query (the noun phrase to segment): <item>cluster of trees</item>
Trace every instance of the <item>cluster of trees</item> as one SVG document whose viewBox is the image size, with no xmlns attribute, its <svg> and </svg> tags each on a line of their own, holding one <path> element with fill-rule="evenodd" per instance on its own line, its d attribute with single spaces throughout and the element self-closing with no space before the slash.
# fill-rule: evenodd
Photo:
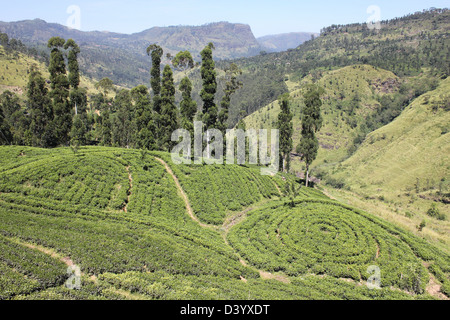
<svg viewBox="0 0 450 320">
<path fill-rule="evenodd" d="M 237 79 L 242 71 L 233 63 L 226 70 L 224 95 L 220 103 L 220 110 L 215 101 L 217 86 L 215 63 L 213 59 L 213 43 L 208 44 L 201 53 L 202 58 L 201 73 L 203 84 L 200 94 L 204 107 L 200 110 L 192 98 L 193 84 L 187 76 L 182 79 L 179 86 L 182 98 L 178 108 L 175 101 L 176 89 L 171 65 L 165 65 L 161 75 L 162 48 L 155 44 L 149 46 L 146 50 L 152 61 L 150 84 L 151 92 L 144 84 L 129 90 L 124 89 L 117 92 L 114 98 L 110 98 L 110 93 L 116 89 L 110 79 L 104 78 L 95 85 L 101 92 L 91 97 L 89 111 L 86 89 L 80 87 L 80 75 L 78 61 L 80 49 L 72 38 L 66 41 L 58 36 L 48 40 L 48 46 L 51 50 L 49 67 L 50 79 L 46 81 L 37 68 L 32 68 L 29 77 L 26 106 L 22 107 L 17 96 L 8 91 L 0 96 L 0 115 L 1 143 L 27 145 L 47 148 L 71 145 L 75 146 L 97 144 L 109 146 L 140 148 L 151 150 L 170 151 L 175 143 L 171 141 L 171 134 L 178 128 L 184 128 L 193 133 L 195 117 L 204 122 L 205 129 L 218 128 L 224 133 L 228 126 L 228 119 L 231 97 L 243 84 Z M 194 61 L 189 51 L 182 51 L 174 57 L 168 55 L 174 68 L 178 70 L 187 70 L 194 67 Z"/>
<path fill-rule="evenodd" d="M 27 93 L 26 107 L 22 108 L 18 97 L 8 91 L 0 95 L 0 140 L 2 144 L 17 144 L 48 148 L 71 145 L 75 148 L 82 145 L 98 145 L 166 151 L 171 151 L 176 142 L 172 141 L 172 133 L 179 128 L 187 129 L 193 137 L 195 119 L 203 122 L 203 130 L 218 129 L 226 136 L 226 131 L 229 127 L 229 114 L 232 97 L 244 85 L 239 79 L 243 72 L 234 63 L 225 69 L 223 96 L 218 104 L 216 97 L 218 90 L 217 72 L 213 58 L 214 45 L 210 42 L 201 53 L 202 60 L 201 69 L 202 88 L 199 94 L 204 105 L 200 109 L 192 97 L 193 84 L 187 75 L 180 82 L 179 89 L 182 98 L 178 107 L 175 101 L 176 90 L 172 67 L 183 72 L 195 66 L 191 53 L 187 51 L 180 52 L 174 57 L 167 55 L 172 63 L 160 68 L 164 52 L 160 46 L 153 44 L 147 48 L 147 53 L 151 58 L 152 64 L 150 81 L 151 91 L 144 85 L 140 85 L 130 90 L 124 89 L 117 91 L 110 79 L 104 78 L 95 85 L 101 93 L 91 96 L 89 109 L 88 103 L 87 90 L 80 87 L 80 75 L 78 61 L 79 47 L 72 38 L 66 41 L 59 37 L 53 37 L 47 42 L 51 51 L 49 67 L 50 79 L 46 81 L 36 67 L 30 71 Z M 310 88 L 305 96 L 308 108 L 304 109 L 302 139 L 298 149 L 307 163 L 307 170 L 317 154 L 318 144 L 315 134 L 321 127 L 320 105 L 320 93 L 317 88 Z M 280 159 L 283 170 L 290 171 L 290 155 L 293 148 L 293 129 L 289 95 L 285 93 L 280 100 L 281 110 L 278 120 L 278 127 L 280 131 Z M 116 91 L 115 98 L 110 97 L 111 91 Z"/>
<path fill-rule="evenodd" d="M 50 75 L 50 90 L 48 89 L 47 82 L 35 66 L 31 68 L 27 88 L 27 98 L 25 110 L 23 109 L 17 96 L 8 91 L 4 92 L 0 97 L 0 116 L 1 142 L 7 144 L 21 144 L 39 147 L 53 147 L 67 143 L 71 134 L 72 121 L 77 122 L 78 117 L 72 117 L 71 110 L 73 106 L 81 111 L 85 108 L 87 100 L 85 90 L 79 89 L 80 77 L 77 59 L 79 48 L 73 40 L 66 41 L 61 38 L 55 37 L 48 40 L 48 46 L 51 50 L 49 69 Z M 68 50 L 68 65 L 69 75 L 67 71 L 65 57 L 62 50 Z"/>
<path fill-rule="evenodd" d="M 418 79 L 403 83 L 400 87 L 398 92 L 383 95 L 378 97 L 379 106 L 375 112 L 366 117 L 365 122 L 361 124 L 360 129 L 353 141 L 353 145 L 349 150 L 349 155 L 353 154 L 364 141 L 369 133 L 374 131 L 388 124 L 398 117 L 409 104 L 416 98 L 429 91 L 435 90 L 439 83 L 437 79 L 433 77 L 422 77 Z"/>
<path fill-rule="evenodd" d="M 322 128 L 323 120 L 321 113 L 321 109 L 322 103 L 321 96 L 325 93 L 324 89 L 315 85 L 309 85 L 305 90 L 304 96 L 305 106 L 301 111 L 301 138 L 296 148 L 296 152 L 300 154 L 301 158 L 306 164 L 305 181 L 307 188 L 309 184 L 309 178 L 310 166 L 317 156 L 319 148 L 319 142 L 316 135 Z M 281 110 L 278 116 L 277 126 L 280 136 L 280 163 L 284 171 L 289 172 L 291 159 L 291 153 L 293 149 L 293 125 L 292 121 L 293 117 L 293 113 L 291 112 L 289 94 L 285 94 L 280 97 L 280 106 Z"/>
<path fill-rule="evenodd" d="M 40 51 L 36 48 L 28 47 L 19 40 L 9 37 L 8 34 L 0 32 L 0 45 L 4 48 L 6 55 L 13 55 L 16 59 L 19 53 L 21 53 L 33 56 L 38 59 L 45 62 L 47 65 L 49 62 L 49 55 L 44 51 Z"/>
<path fill-rule="evenodd" d="M 13 51 L 23 52 L 27 50 L 27 47 L 19 40 L 14 39 L 10 39 L 8 35 L 5 33 L 1 33 L 0 31 L 0 45 L 2 45 L 7 53 L 9 53 Z"/>
</svg>

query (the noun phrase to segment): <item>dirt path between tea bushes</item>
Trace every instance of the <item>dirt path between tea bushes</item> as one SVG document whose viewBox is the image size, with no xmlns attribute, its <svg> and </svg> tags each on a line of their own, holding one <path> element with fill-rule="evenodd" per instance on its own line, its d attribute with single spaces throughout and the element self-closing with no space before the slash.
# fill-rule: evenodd
<svg viewBox="0 0 450 320">
<path fill-rule="evenodd" d="M 126 169 L 128 174 L 129 184 L 129 188 L 127 196 L 127 201 L 123 209 L 123 210 L 126 214 L 128 211 L 128 205 L 130 201 L 130 198 L 132 193 L 133 181 L 132 176 L 130 171 L 130 167 L 129 165 Z"/>
<path fill-rule="evenodd" d="M 74 262 L 68 257 L 65 257 L 56 252 L 55 250 L 38 245 L 30 243 L 25 242 L 21 240 L 15 239 L 9 239 L 13 242 L 31 249 L 37 250 L 63 262 L 64 263 L 69 267 L 74 266 Z"/>
<path fill-rule="evenodd" d="M 206 228 L 210 228 L 217 229 L 217 227 L 215 226 L 210 225 L 202 223 L 195 215 L 191 205 L 188 198 L 181 185 L 178 179 L 171 169 L 169 165 L 163 160 L 157 157 L 154 158 L 162 164 L 163 164 L 166 170 L 172 177 L 177 187 L 178 191 L 182 197 L 184 201 L 187 211 L 192 220 L 193 220 L 198 223 L 201 227 Z"/>
<path fill-rule="evenodd" d="M 163 164 L 166 170 L 172 177 L 176 184 L 177 188 L 183 199 L 185 203 L 186 208 L 190 217 L 202 227 L 207 228 L 213 229 L 218 231 L 218 227 L 202 223 L 195 215 L 191 206 L 188 198 L 186 194 L 182 188 L 180 183 L 178 179 L 171 169 L 169 165 L 163 160 L 159 158 L 155 157 L 156 160 Z M 227 232 L 234 226 L 244 221 L 248 212 L 253 210 L 253 208 L 248 208 L 243 211 L 232 217 L 231 221 L 225 221 L 221 229 L 225 231 L 224 236 L 225 243 L 231 247 L 235 251 L 229 244 L 226 238 Z M 261 270 L 257 270 L 263 279 L 274 279 L 284 283 L 290 283 L 288 277 L 283 275 L 275 275 L 265 271 Z M 250 268 L 255 269 L 254 267 L 250 266 L 241 258 L 239 260 L 242 265 Z M 246 278 L 241 277 L 242 282 L 247 282 Z M 235 252 L 238 257 L 240 256 Z M 281 192 L 277 186 L 277 189 Z"/>
</svg>

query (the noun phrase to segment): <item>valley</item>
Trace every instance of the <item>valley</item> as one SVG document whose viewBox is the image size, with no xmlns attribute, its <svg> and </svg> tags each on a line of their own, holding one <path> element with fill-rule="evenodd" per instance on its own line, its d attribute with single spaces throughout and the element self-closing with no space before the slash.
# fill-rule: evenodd
<svg viewBox="0 0 450 320">
<path fill-rule="evenodd" d="M 324 27 L 320 33 L 292 33 L 255 38 L 249 24 L 217 22 L 196 26 L 154 27 L 138 33 L 84 32 L 39 19 L 0 23 L 0 300 L 448 300 L 450 296 L 450 68 L 450 10 L 434 8 L 381 22 L 380 30 L 370 30 L 364 22 Z M 209 164 L 211 140 L 208 133 L 198 143 L 203 155 L 189 153 L 189 160 L 202 158 L 201 163 L 176 164 L 171 153 L 177 142 L 176 129 L 193 137 L 195 124 L 223 135 L 228 129 L 280 130 L 279 173 L 262 175 L 262 153 L 257 153 L 257 163 L 248 163 L 254 146 L 244 145 L 246 163 Z M 73 290 L 73 279 L 79 282 L 79 287 Z"/>
</svg>

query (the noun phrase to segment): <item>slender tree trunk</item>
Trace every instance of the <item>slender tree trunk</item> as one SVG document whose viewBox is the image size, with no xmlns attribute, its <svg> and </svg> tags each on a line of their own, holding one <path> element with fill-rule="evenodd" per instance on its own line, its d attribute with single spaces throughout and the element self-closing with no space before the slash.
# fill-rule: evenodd
<svg viewBox="0 0 450 320">
<path fill-rule="evenodd" d="M 207 159 L 209 160 L 211 158 L 210 153 L 210 133 L 207 129 L 207 146 L 206 144 L 207 152 Z"/>
<path fill-rule="evenodd" d="M 309 167 L 307 164 L 306 171 L 306 187 L 308 187 L 309 183 Z"/>
</svg>

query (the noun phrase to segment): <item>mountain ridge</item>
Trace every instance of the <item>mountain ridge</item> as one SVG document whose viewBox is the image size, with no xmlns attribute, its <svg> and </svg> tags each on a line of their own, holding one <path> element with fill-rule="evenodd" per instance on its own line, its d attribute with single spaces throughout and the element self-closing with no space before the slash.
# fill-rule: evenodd
<svg viewBox="0 0 450 320">
<path fill-rule="evenodd" d="M 316 37 L 320 35 L 319 33 L 307 32 L 290 32 L 288 33 L 274 34 L 258 37 L 257 40 L 262 47 L 266 50 L 270 52 L 280 52 L 295 48 L 302 44 L 306 41 L 310 40 L 313 36 Z"/>
<path fill-rule="evenodd" d="M 46 45 L 49 38 L 57 36 L 67 39 L 72 38 L 81 46 L 80 64 L 81 70 L 94 78 L 100 79 L 104 77 L 110 77 L 116 84 L 133 86 L 148 82 L 148 71 L 151 67 L 151 62 L 146 53 L 147 46 L 153 43 L 157 43 L 163 48 L 165 53 L 175 54 L 179 51 L 190 50 L 195 60 L 200 61 L 200 52 L 209 42 L 213 42 L 216 49 L 213 56 L 218 60 L 247 57 L 259 54 L 262 48 L 256 39 L 249 25 L 241 23 L 217 22 L 210 23 L 199 26 L 181 26 L 155 27 L 131 34 L 126 34 L 102 31 L 83 31 L 72 29 L 57 23 L 51 23 L 39 19 L 10 22 L 0 22 L 0 31 L 6 33 L 9 37 L 20 40 L 29 46 L 35 46 L 42 50 L 47 50 Z"/>
</svg>

